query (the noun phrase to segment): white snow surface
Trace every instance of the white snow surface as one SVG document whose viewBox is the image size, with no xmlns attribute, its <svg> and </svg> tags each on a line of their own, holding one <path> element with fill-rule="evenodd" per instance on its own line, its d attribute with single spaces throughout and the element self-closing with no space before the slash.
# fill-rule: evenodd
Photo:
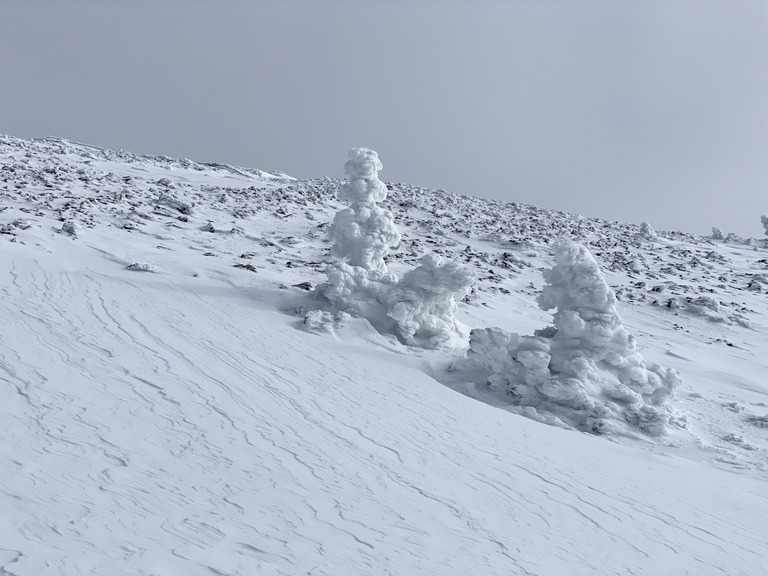
<svg viewBox="0 0 768 576">
<path fill-rule="evenodd" d="M 617 299 L 615 306 L 644 359 L 677 369 L 684 380 L 672 404 L 687 420 L 660 437 L 599 436 L 548 425 L 516 414 L 511 401 L 448 370 L 466 351 L 422 350 L 376 332 L 366 320 L 345 314 L 318 313 L 314 331 L 304 330 L 303 318 L 316 302 L 311 287 L 323 281 L 331 247 L 325 230 L 342 206 L 335 197 L 342 181 L 327 179 L 301 181 L 254 170 L 113 152 L 56 139 L 30 140 L 0 137 L 0 575 L 35 576 L 51 574 L 246 575 L 560 574 L 753 575 L 768 571 L 768 257 L 762 243 L 726 241 L 658 230 L 652 240 L 636 226 L 390 183 L 383 207 L 391 211 L 402 234 L 402 244 L 387 255 L 387 269 L 402 275 L 431 253 L 474 270 L 475 288 L 458 304 L 457 317 L 465 326 L 531 333 L 550 319 L 537 305 L 544 270 L 553 267 L 552 238 L 566 238 L 589 247 Z"/>
</svg>

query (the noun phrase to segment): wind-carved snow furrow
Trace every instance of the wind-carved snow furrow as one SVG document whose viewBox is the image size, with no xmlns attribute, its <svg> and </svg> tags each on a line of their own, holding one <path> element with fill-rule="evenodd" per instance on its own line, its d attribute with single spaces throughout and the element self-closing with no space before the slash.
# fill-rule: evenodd
<svg viewBox="0 0 768 576">
<path fill-rule="evenodd" d="M 293 454 L 296 459 L 300 461 L 301 461 L 301 460 L 295 452 Z M 306 416 L 306 413 L 303 414 Z M 214 381 L 216 380 L 214 379 L 213 379 Z"/>
<path fill-rule="evenodd" d="M 292 400 L 288 403 L 302 415 L 302 417 L 307 417 L 307 412 L 303 409 L 298 406 L 295 400 Z M 326 426 L 319 425 L 320 429 L 324 429 L 329 430 Z M 454 507 L 454 513 L 459 515 L 458 509 Z M 337 437 L 339 436 L 332 431 L 329 431 Z M 314 422 L 315 425 L 319 424 L 318 422 Z M 349 446 L 351 445 L 348 441 L 347 444 Z M 414 487 L 411 485 L 411 490 Z"/>
<path fill-rule="evenodd" d="M 746 575 L 762 558 L 761 523 L 766 500 L 758 485 L 738 480 L 751 506 L 723 519 L 700 511 L 696 499 L 669 499 L 664 510 L 652 499 L 669 481 L 685 486 L 697 473 L 682 467 L 682 480 L 660 468 L 658 480 L 645 469 L 656 465 L 606 443 L 594 452 L 594 441 L 520 419 L 456 395 L 384 349 L 377 352 L 293 330 L 285 317 L 231 283 L 169 275 L 143 275 L 87 262 L 79 270 L 61 270 L 55 262 L 36 256 L 38 265 L 10 259 L 15 275 L 1 276 L 0 387 L 10 396 L 0 422 L 12 422 L 13 442 L 0 438 L 3 459 L 0 508 L 0 541 L 23 554 L 12 565 L 14 576 L 47 573 L 246 574 L 346 573 L 367 574 L 567 573 L 576 564 L 586 572 L 659 573 L 673 565 L 678 573 L 726 572 Z M 599 465 L 602 453 L 617 461 L 613 467 Z M 699 546 L 693 559 L 688 546 Z"/>
</svg>

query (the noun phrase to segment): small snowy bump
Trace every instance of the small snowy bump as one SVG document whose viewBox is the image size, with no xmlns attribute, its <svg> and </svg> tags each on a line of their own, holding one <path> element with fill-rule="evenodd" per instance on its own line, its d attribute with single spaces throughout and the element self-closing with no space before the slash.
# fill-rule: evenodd
<svg viewBox="0 0 768 576">
<path fill-rule="evenodd" d="M 151 264 L 145 263 L 141 263 L 137 262 L 126 266 L 126 269 L 134 271 L 155 273 L 158 272 L 157 268 Z"/>
<path fill-rule="evenodd" d="M 26 219 L 22 218 L 17 218 L 19 219 L 15 219 L 12 223 L 13 226 L 22 230 L 24 230 L 28 229 L 32 226 L 31 222 Z"/>
<path fill-rule="evenodd" d="M 82 226 L 76 222 L 68 221 L 63 223 L 61 230 L 62 233 L 69 235 L 73 237 L 77 237 L 82 230 Z"/>
</svg>

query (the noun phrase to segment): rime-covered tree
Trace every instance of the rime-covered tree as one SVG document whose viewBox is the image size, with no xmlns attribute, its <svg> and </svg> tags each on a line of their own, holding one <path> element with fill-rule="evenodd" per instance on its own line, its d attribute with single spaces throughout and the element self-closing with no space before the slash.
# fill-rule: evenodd
<svg viewBox="0 0 768 576">
<path fill-rule="evenodd" d="M 349 158 L 345 165 L 345 171 L 349 180 L 339 189 L 338 199 L 349 203 L 349 207 L 337 213 L 331 230 L 331 238 L 333 242 L 332 253 L 340 259 L 350 265 L 360 267 L 371 273 L 387 273 L 385 258 L 391 246 L 396 246 L 400 240 L 400 235 L 395 225 L 392 213 L 376 204 L 386 199 L 387 191 L 386 185 L 378 179 L 378 171 L 383 168 L 376 152 L 367 148 L 352 148 L 349 153 Z"/>
<path fill-rule="evenodd" d="M 555 267 L 544 272 L 545 286 L 537 302 L 543 310 L 554 310 L 552 326 L 536 332 L 534 336 L 511 334 L 498 329 L 473 330 L 470 339 L 470 351 L 465 367 L 484 372 L 490 384 L 503 388 L 517 405 L 533 409 L 543 420 L 552 419 L 573 427 L 598 433 L 617 432 L 629 426 L 653 435 L 663 434 L 670 419 L 669 400 L 680 380 L 677 372 L 654 365 L 647 365 L 637 350 L 635 337 L 626 330 L 617 312 L 615 294 L 605 281 L 595 259 L 583 245 L 568 240 L 555 243 Z"/>
<path fill-rule="evenodd" d="M 426 255 L 418 267 L 406 273 L 401 280 L 387 270 L 385 258 L 390 248 L 398 245 L 400 237 L 391 213 L 376 204 L 386 198 L 388 188 L 377 178 L 382 166 L 376 152 L 366 148 L 352 148 L 345 168 L 349 181 L 339 189 L 338 198 L 349 203 L 349 207 L 337 213 L 330 231 L 334 261 L 325 269 L 329 281 L 320 287 L 320 291 L 336 310 L 364 317 L 380 332 L 394 334 L 402 341 L 410 345 L 432 348 L 456 344 L 462 330 L 454 315 L 457 308 L 456 297 L 464 297 L 473 282 L 473 274 L 460 266 L 433 255 Z"/>
<path fill-rule="evenodd" d="M 407 343 L 426 348 L 435 348 L 449 343 L 462 332 L 455 316 L 457 309 L 456 299 L 462 299 L 468 292 L 474 279 L 473 273 L 465 267 L 432 254 L 425 255 L 418 267 L 406 273 L 389 294 L 388 301 L 387 315 L 397 323 L 398 336 Z"/>
<path fill-rule="evenodd" d="M 658 241 L 658 236 L 656 232 L 651 225 L 647 222 L 642 222 L 640 226 L 639 231 L 640 236 L 646 240 L 651 241 Z"/>
<path fill-rule="evenodd" d="M 376 204 L 387 197 L 387 186 L 378 179 L 378 171 L 383 168 L 376 152 L 367 148 L 351 148 L 344 168 L 349 180 L 338 190 L 338 199 L 350 205 L 336 214 L 329 233 L 332 244 L 331 252 L 335 259 L 325 270 L 329 281 L 320 287 L 321 292 L 338 309 L 367 318 L 381 331 L 392 321 L 387 319 L 385 306 L 387 286 L 397 283 L 396 276 L 388 272 L 385 259 L 390 247 L 398 244 L 400 236 L 391 213 Z"/>
</svg>

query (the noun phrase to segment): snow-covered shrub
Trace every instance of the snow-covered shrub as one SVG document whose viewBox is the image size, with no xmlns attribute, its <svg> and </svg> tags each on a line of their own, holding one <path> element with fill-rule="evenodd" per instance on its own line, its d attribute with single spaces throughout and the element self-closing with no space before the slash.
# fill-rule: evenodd
<svg viewBox="0 0 768 576">
<path fill-rule="evenodd" d="M 688 316 L 696 316 L 704 318 L 712 322 L 717 322 L 729 324 L 736 324 L 744 326 L 750 322 L 738 311 L 734 311 L 730 308 L 726 306 L 722 306 L 718 300 L 709 296 L 702 296 L 696 297 L 680 295 L 676 295 L 660 303 L 677 314 L 684 314 Z M 747 289 L 754 289 L 754 284 L 752 281 L 747 287 Z"/>
<path fill-rule="evenodd" d="M 349 207 L 337 213 L 330 231 L 333 243 L 331 251 L 336 260 L 326 268 L 328 281 L 317 289 L 335 308 L 367 319 L 379 332 L 393 334 L 407 344 L 431 348 L 455 344 L 461 329 L 455 318 L 456 300 L 467 294 L 473 279 L 472 273 L 456 264 L 444 261 L 438 256 L 426 255 L 418 267 L 406 273 L 401 280 L 387 270 L 385 258 L 390 248 L 399 244 L 400 236 L 391 213 L 376 204 L 386 198 L 387 188 L 377 177 L 382 166 L 375 151 L 365 148 L 352 148 L 345 169 L 350 180 L 338 191 L 339 200 L 350 202 Z"/>
<path fill-rule="evenodd" d="M 754 274 L 751 279 L 747 286 L 748 290 L 756 292 L 762 292 L 768 290 L 768 275 L 760 274 Z"/>
<path fill-rule="evenodd" d="M 651 225 L 647 222 L 642 222 L 639 231 L 639 235 L 644 239 L 650 241 L 658 241 L 658 236 L 656 232 Z"/>
<path fill-rule="evenodd" d="M 712 231 L 712 235 L 709 237 L 714 240 L 724 240 L 724 235 L 722 231 L 718 228 L 713 226 Z"/>
<path fill-rule="evenodd" d="M 79 234 L 82 230 L 80 224 L 74 221 L 67 221 L 62 224 L 61 232 L 74 238 L 77 238 Z"/>
<path fill-rule="evenodd" d="M 158 272 L 157 268 L 151 264 L 136 262 L 126 266 L 126 269 L 134 271 L 146 272 L 150 272 L 154 273 Z"/>
<path fill-rule="evenodd" d="M 595 259 L 583 245 L 568 240 L 555 243 L 555 267 L 544 272 L 545 286 L 537 302 L 543 310 L 556 310 L 553 316 L 554 325 L 527 336 L 507 333 L 499 329 L 472 330 L 468 358 L 458 367 L 483 376 L 491 387 L 501 389 L 511 397 L 515 405 L 528 408 L 523 412 L 549 422 L 555 419 L 568 426 L 596 433 L 613 433 L 636 428 L 654 436 L 663 434 L 671 416 L 669 401 L 681 379 L 677 372 L 654 365 L 647 365 L 637 350 L 635 338 L 625 328 L 616 310 L 616 296 L 605 281 Z"/>
<path fill-rule="evenodd" d="M 16 218 L 12 223 L 13 226 L 22 230 L 26 230 L 30 228 L 32 225 L 30 221 L 26 219 L 22 218 Z"/>
<path fill-rule="evenodd" d="M 768 236 L 768 216 L 762 214 L 761 218 L 761 222 L 764 228 L 765 235 Z"/>
<path fill-rule="evenodd" d="M 304 327 L 306 331 L 319 334 L 322 333 L 333 333 L 335 329 L 340 328 L 351 316 L 344 312 L 338 312 L 334 314 L 328 311 L 312 310 L 306 313 L 304 321 Z"/>
<path fill-rule="evenodd" d="M 194 214 L 195 210 L 190 203 L 181 200 L 171 195 L 170 189 L 166 188 L 160 192 L 158 199 L 155 202 L 155 211 L 163 212 L 162 208 L 165 207 L 178 212 L 184 215 L 190 216 Z M 161 179 L 158 184 L 164 179 Z"/>
<path fill-rule="evenodd" d="M 387 301 L 387 315 L 396 322 L 398 335 L 405 343 L 426 348 L 434 348 L 451 343 L 462 331 L 455 317 L 457 309 L 456 299 L 462 299 L 469 291 L 475 275 L 469 270 L 453 262 L 449 262 L 437 255 L 429 254 L 423 257 L 420 266 L 406 273 L 389 294 Z"/>
<path fill-rule="evenodd" d="M 338 309 L 368 319 L 375 328 L 381 332 L 390 333 L 394 330 L 393 321 L 387 315 L 387 303 L 389 291 L 398 283 L 395 274 L 376 272 L 371 273 L 363 267 L 351 265 L 343 261 L 337 261 L 326 267 L 327 282 L 318 287 L 319 292 Z"/>
</svg>

